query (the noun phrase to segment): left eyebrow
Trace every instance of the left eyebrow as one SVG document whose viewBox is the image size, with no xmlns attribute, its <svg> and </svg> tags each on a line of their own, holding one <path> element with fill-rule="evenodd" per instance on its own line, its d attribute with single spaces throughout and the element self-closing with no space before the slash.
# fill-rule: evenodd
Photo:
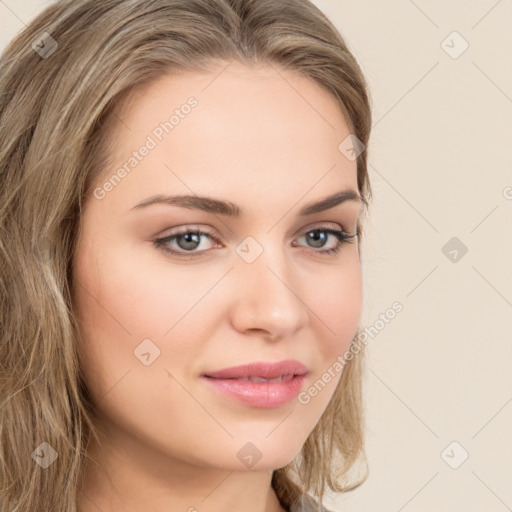
<svg viewBox="0 0 512 512">
<path fill-rule="evenodd" d="M 194 195 L 167 196 L 161 195 L 157 195 L 146 199 L 134 206 L 131 210 L 145 208 L 155 204 L 165 204 L 177 206 L 189 209 L 195 209 L 207 212 L 234 217 L 240 217 L 243 213 L 243 209 L 232 202 Z M 307 216 L 327 210 L 347 201 L 354 201 L 363 202 L 361 196 L 353 190 L 348 189 L 336 193 L 321 200 L 306 204 L 299 212 L 299 216 Z"/>
<path fill-rule="evenodd" d="M 323 199 L 306 205 L 300 210 L 299 215 L 304 216 L 310 215 L 327 210 L 347 201 L 355 201 L 363 203 L 363 199 L 358 193 L 351 189 L 347 189 L 334 194 Z"/>
</svg>

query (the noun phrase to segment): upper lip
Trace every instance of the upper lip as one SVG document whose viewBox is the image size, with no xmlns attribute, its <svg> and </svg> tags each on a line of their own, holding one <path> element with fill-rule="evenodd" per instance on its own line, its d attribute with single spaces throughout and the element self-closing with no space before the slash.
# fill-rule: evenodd
<svg viewBox="0 0 512 512">
<path fill-rule="evenodd" d="M 307 373 L 307 367 L 301 363 L 295 360 L 285 360 L 277 362 L 254 362 L 247 364 L 204 373 L 203 376 L 219 379 L 241 378 L 252 377 L 257 377 L 271 379 L 287 375 L 302 375 Z"/>
</svg>

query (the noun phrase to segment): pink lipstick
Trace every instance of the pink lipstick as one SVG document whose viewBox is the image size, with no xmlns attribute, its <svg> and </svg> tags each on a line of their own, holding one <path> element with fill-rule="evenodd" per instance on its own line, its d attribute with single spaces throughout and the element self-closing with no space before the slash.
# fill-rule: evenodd
<svg viewBox="0 0 512 512">
<path fill-rule="evenodd" d="M 273 363 L 263 362 L 256 362 L 240 366 L 232 367 L 216 371 L 205 372 L 202 376 L 206 382 L 219 392 L 249 406 L 261 408 L 273 408 L 281 406 L 295 398 L 301 389 L 308 370 L 304 365 L 293 359 Z"/>
</svg>

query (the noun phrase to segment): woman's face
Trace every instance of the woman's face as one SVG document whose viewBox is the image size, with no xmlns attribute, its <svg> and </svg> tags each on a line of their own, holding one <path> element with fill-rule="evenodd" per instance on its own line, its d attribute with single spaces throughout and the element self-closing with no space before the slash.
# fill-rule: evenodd
<svg viewBox="0 0 512 512">
<path fill-rule="evenodd" d="M 116 114 L 119 120 L 112 132 L 112 166 L 95 186 L 85 205 L 81 237 L 74 267 L 75 300 L 82 338 L 78 345 L 86 385 L 103 418 L 99 426 L 119 453 L 128 453 L 142 464 L 147 455 L 188 464 L 234 470 L 279 468 L 293 460 L 326 408 L 341 374 L 336 359 L 344 354 L 357 331 L 362 305 L 362 283 L 357 237 L 341 245 L 338 253 L 327 251 L 338 246 L 337 237 L 324 229 L 355 233 L 361 204 L 357 198 L 301 215 L 303 208 L 347 189 L 357 193 L 356 162 L 338 148 L 350 133 L 334 99 L 308 78 L 266 65 L 249 68 L 233 63 L 214 72 L 167 76 L 138 91 Z M 203 377 L 221 369 L 256 362 L 277 362 L 294 359 L 308 372 L 288 383 L 244 382 Z M 158 196 L 193 196 L 187 201 L 141 205 Z M 226 202 L 239 213 L 235 216 L 213 201 Z M 317 393 L 304 394 L 321 378 Z M 190 233 L 155 243 L 180 231 Z M 237 388 L 244 397 L 221 390 Z M 216 206 L 208 212 L 199 206 Z M 330 371 L 330 379 L 321 376 Z"/>
</svg>

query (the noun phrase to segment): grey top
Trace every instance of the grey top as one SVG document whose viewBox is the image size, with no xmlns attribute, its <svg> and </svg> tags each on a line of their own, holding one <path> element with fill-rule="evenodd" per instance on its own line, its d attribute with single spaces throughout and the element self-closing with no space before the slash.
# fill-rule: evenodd
<svg viewBox="0 0 512 512">
<path fill-rule="evenodd" d="M 317 503 L 311 496 L 303 494 L 298 504 L 293 504 L 290 508 L 289 512 L 331 512 L 323 507 L 322 505 Z"/>
</svg>

